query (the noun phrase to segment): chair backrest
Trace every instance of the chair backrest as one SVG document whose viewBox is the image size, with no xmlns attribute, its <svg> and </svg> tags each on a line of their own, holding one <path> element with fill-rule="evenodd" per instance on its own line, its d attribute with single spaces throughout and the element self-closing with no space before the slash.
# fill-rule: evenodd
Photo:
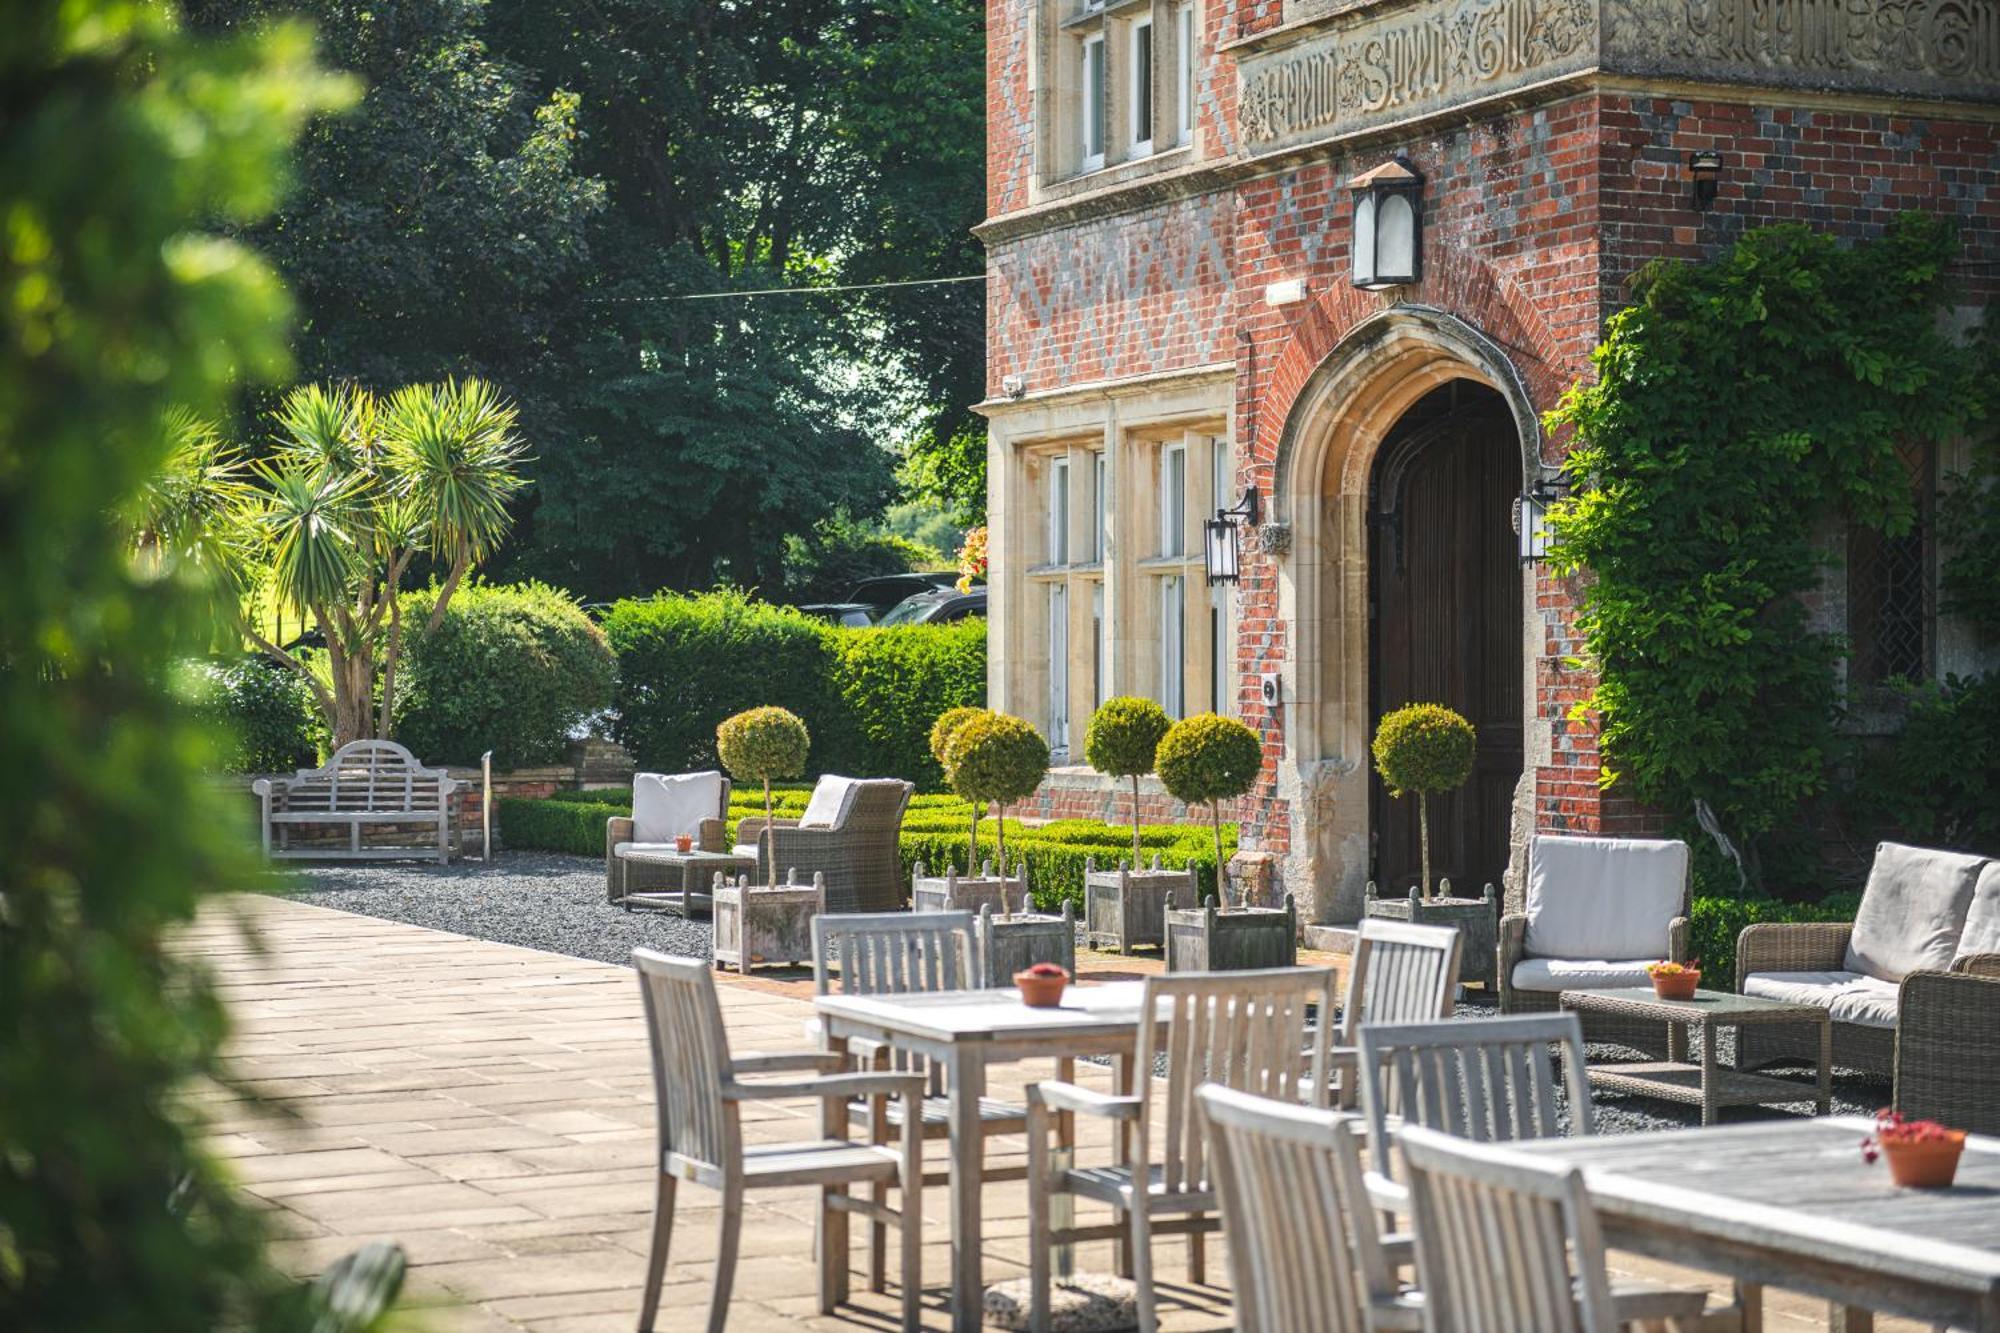
<svg viewBox="0 0 2000 1333">
<path fill-rule="evenodd" d="M 1425 1328 L 1430 1333 L 1617 1333 L 1601 1232 L 1579 1171 L 1512 1151 L 1418 1128 L 1404 1128 L 1398 1136 L 1408 1173 Z"/>
<path fill-rule="evenodd" d="M 818 914 L 812 921 L 815 993 L 876 994 L 968 989 L 975 986 L 974 915 L 964 911 L 919 913 Z"/>
<path fill-rule="evenodd" d="M 1418 925 L 1370 917 L 1362 921 L 1351 961 L 1341 1023 L 1342 1045 L 1353 1045 L 1362 1024 L 1427 1022 L 1451 1017 L 1458 983 L 1463 935 L 1456 928 Z"/>
<path fill-rule="evenodd" d="M 1525 949 L 1528 956 L 1573 959 L 1651 960 L 1667 957 L 1672 919 L 1688 914 L 1691 889 L 1691 858 L 1686 844 L 1681 841 L 1538 834 L 1529 839 L 1525 900 Z"/>
<path fill-rule="evenodd" d="M 435 812 L 458 784 L 443 768 L 424 768 L 407 748 L 390 740 L 359 740 L 340 747 L 320 769 L 297 769 L 292 777 L 272 782 L 275 808 L 349 814 L 392 811 Z"/>
<path fill-rule="evenodd" d="M 840 912 L 889 912 L 904 906 L 908 887 L 902 877 L 898 835 L 914 785 L 897 779 L 869 779 L 857 781 L 843 820 L 835 831 L 840 850 L 825 864 L 812 867 L 826 872 L 829 904 Z"/>
<path fill-rule="evenodd" d="M 1380 1248 L 1375 1219 L 1366 1196 L 1353 1114 L 1307 1108 L 1212 1085 L 1196 1091 L 1210 1154 L 1210 1167 L 1227 1236 L 1238 1333 L 1359 1333 L 1368 1328 L 1366 1305 L 1395 1296 L 1396 1282 Z"/>
<path fill-rule="evenodd" d="M 656 1099 L 658 1139 L 664 1169 L 673 1169 L 679 1161 L 718 1170 L 742 1154 L 737 1118 L 720 1096 L 732 1073 L 732 1064 L 709 962 L 675 957 L 637 948 L 631 956 L 641 985 L 647 1022 Z"/>
<path fill-rule="evenodd" d="M 1150 976 L 1145 983 L 1143 1012 L 1154 1013 L 1163 1002 L 1170 1013 L 1166 1024 L 1142 1024 L 1139 1046 L 1138 1091 L 1150 1110 L 1155 1096 L 1164 1099 L 1164 1135 L 1153 1152 L 1150 1114 L 1139 1121 L 1140 1161 L 1162 1165 L 1167 1192 L 1196 1192 L 1208 1189 L 1207 1165 L 1194 1094 L 1205 1082 L 1284 1100 L 1300 1100 L 1304 1083 L 1324 1091 L 1329 1040 L 1325 1022 L 1315 1024 L 1310 1047 L 1306 1045 L 1309 1005 L 1323 1015 L 1332 1013 L 1334 973 L 1324 968 L 1285 968 L 1268 970 Z M 1160 1055 L 1165 1055 L 1165 1076 L 1154 1073 Z"/>
<path fill-rule="evenodd" d="M 1378 1170 L 1389 1172 L 1389 1117 L 1477 1142 L 1499 1142 L 1557 1137 L 1562 1131 L 1550 1046 L 1561 1049 L 1563 1082 L 1573 1134 L 1592 1133 L 1591 1103 L 1585 1079 L 1580 1022 L 1574 1014 L 1560 1013 L 1421 1024 L 1363 1025 L 1359 1035 L 1362 1105 Z"/>
</svg>

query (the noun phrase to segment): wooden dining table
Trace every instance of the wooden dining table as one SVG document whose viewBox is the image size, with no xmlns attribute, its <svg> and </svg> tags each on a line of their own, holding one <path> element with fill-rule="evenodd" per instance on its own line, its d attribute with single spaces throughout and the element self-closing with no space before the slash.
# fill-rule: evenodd
<svg viewBox="0 0 2000 1333">
<path fill-rule="evenodd" d="M 1876 1313 L 1901 1316 L 1956 1330 L 2000 1333 L 2000 1138 L 1968 1136 L 1954 1186 L 1943 1190 L 1903 1189 L 1892 1184 L 1886 1162 L 1865 1162 L 1860 1145 L 1874 1123 L 1860 1117 L 1833 1117 L 1639 1134 L 1590 1136 L 1512 1145 L 1524 1152 L 1580 1166 L 1608 1246 L 1734 1277 L 1745 1285 L 1745 1327 L 1755 1330 L 1759 1320 L 1755 1286 L 1775 1286 L 1829 1300 L 1836 1333 L 1866 1333 Z"/>
<path fill-rule="evenodd" d="M 976 1333 L 983 1323 L 981 1191 L 984 1141 L 979 1110 L 990 1065 L 1032 1059 L 1113 1056 L 1118 1089 L 1130 1090 L 1143 1004 L 1142 981 L 1068 987 L 1057 1008 L 1030 1008 L 1013 989 L 862 995 L 820 995 L 814 1002 L 829 1047 L 843 1052 L 853 1039 L 882 1043 L 935 1060 L 943 1067 L 948 1101 L 952 1322 L 958 1333 Z"/>
</svg>

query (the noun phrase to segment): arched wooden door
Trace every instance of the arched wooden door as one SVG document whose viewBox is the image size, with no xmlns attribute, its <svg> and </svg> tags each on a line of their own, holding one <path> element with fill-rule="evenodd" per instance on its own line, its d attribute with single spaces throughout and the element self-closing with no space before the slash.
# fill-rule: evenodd
<svg viewBox="0 0 2000 1333">
<path fill-rule="evenodd" d="M 1455 892 L 1474 895 L 1489 881 L 1497 886 L 1507 865 L 1512 798 L 1523 765 L 1521 585 L 1511 513 L 1520 486 L 1519 435 L 1500 395 L 1468 381 L 1457 381 L 1426 396 L 1398 422 L 1377 456 L 1371 486 L 1371 723 L 1407 702 L 1442 702 L 1470 719 L 1479 736 L 1474 776 L 1462 791 L 1431 800 L 1432 875 L 1450 877 Z M 1416 798 L 1391 799 L 1378 775 L 1371 778 L 1374 876 L 1385 894 L 1404 894 L 1421 876 Z"/>
</svg>

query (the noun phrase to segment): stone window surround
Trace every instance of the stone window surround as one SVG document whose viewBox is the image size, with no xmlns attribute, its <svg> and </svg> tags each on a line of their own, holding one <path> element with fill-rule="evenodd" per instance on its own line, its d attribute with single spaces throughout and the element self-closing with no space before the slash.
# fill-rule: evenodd
<svg viewBox="0 0 2000 1333">
<path fill-rule="evenodd" d="M 1202 0 L 1106 0 L 1092 5 L 1081 0 L 1037 0 L 1036 21 L 1041 37 L 1030 73 L 1036 117 L 1037 191 L 1070 192 L 1063 187 L 1089 188 L 1170 167 L 1186 166 L 1194 153 L 1196 116 L 1183 131 L 1180 102 L 1183 88 L 1191 98 L 1199 88 L 1198 71 L 1181 77 L 1181 11 L 1192 14 L 1190 29 L 1198 44 L 1203 30 Z M 1090 39 L 1103 40 L 1105 109 L 1102 153 L 1088 158 L 1084 151 L 1083 45 Z M 1132 121 L 1136 84 L 1132 71 L 1133 28 L 1140 22 L 1151 23 L 1151 132 L 1142 134 Z"/>
<path fill-rule="evenodd" d="M 1206 712 L 1212 699 L 1214 606 L 1222 607 L 1223 660 L 1230 675 L 1219 695 L 1226 702 L 1236 695 L 1234 592 L 1207 587 L 1201 555 L 1201 520 L 1215 508 L 1209 440 L 1228 446 L 1228 383 L 1212 380 L 1199 386 L 1163 386 L 1156 398 L 1121 396 L 1021 412 L 996 412 L 988 463 L 1001 477 L 992 514 L 996 532 L 989 693 L 996 707 L 1027 717 L 1053 736 L 1058 730 L 1049 714 L 1057 694 L 1051 678 L 1049 618 L 1052 589 L 1062 587 L 1067 602 L 1068 748 L 1055 756 L 1057 764 L 1080 762 L 1083 731 L 1099 695 L 1138 694 L 1157 698 L 1161 680 L 1161 581 L 1172 576 L 1183 578 L 1186 643 L 1182 661 L 1185 713 Z M 1182 555 L 1162 557 L 1159 548 L 1158 464 L 1165 445 L 1189 443 Z M 1060 454 L 1069 457 L 1069 564 L 1048 562 L 1048 462 Z M 1094 560 L 1096 460 L 1109 456 L 1104 560 Z M 1101 594 L 1105 627 L 1102 649 L 1094 632 L 1093 609 Z M 1105 678 L 1101 690 L 1094 673 L 1101 656 Z"/>
</svg>

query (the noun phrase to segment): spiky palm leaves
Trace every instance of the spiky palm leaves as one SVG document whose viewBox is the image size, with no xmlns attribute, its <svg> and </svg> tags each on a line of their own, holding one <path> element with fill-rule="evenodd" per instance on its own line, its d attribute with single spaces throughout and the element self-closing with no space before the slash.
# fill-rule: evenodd
<svg viewBox="0 0 2000 1333">
<path fill-rule="evenodd" d="M 265 640 L 245 621 L 244 632 L 266 652 L 305 674 L 319 693 L 337 742 L 388 733 L 401 643 L 400 587 L 418 555 L 429 555 L 448 571 L 431 620 L 440 620 L 458 583 L 499 544 L 512 522 L 507 507 L 525 484 L 517 470 L 525 456 L 513 407 L 487 383 L 472 379 L 402 388 L 384 400 L 351 385 L 308 385 L 292 390 L 273 415 L 272 454 L 252 465 L 210 425 L 178 421 L 173 464 L 155 487 L 135 525 L 142 554 L 201 556 L 236 599 L 257 578 L 265 578 L 278 602 L 313 616 L 327 639 L 330 691 L 300 659 Z"/>
</svg>

